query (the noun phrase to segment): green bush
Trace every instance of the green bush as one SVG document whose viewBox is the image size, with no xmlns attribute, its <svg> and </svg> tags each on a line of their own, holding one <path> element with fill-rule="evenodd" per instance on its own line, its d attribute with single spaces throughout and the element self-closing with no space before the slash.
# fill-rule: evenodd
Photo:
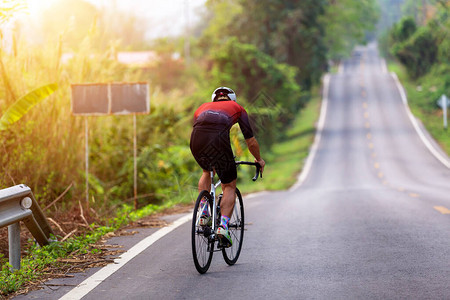
<svg viewBox="0 0 450 300">
<path fill-rule="evenodd" d="M 390 33 L 391 36 L 391 40 L 395 43 L 406 41 L 410 37 L 416 32 L 417 28 L 415 21 L 412 17 L 404 17 L 400 22 L 394 25 Z"/>
<path fill-rule="evenodd" d="M 413 78 L 417 78 L 426 74 L 431 68 L 436 61 L 438 52 L 437 41 L 429 27 L 421 27 L 408 39 L 406 41 L 394 44 L 392 51 L 394 55 L 407 69 L 409 73 Z"/>
</svg>

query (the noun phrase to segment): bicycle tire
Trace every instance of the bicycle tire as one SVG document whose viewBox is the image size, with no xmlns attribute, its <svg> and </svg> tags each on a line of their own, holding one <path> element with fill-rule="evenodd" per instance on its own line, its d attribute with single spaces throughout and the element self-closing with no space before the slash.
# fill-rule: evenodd
<svg viewBox="0 0 450 300">
<path fill-rule="evenodd" d="M 234 265 L 237 261 L 239 257 L 242 247 L 244 235 L 244 227 L 245 223 L 244 214 L 244 209 L 242 197 L 240 192 L 236 187 L 236 193 L 235 204 L 232 216 L 229 222 L 228 230 L 232 238 L 233 243 L 231 247 L 222 249 L 222 254 L 225 261 L 228 265 Z"/>
<path fill-rule="evenodd" d="M 198 222 L 202 212 L 202 208 L 200 204 L 203 197 L 206 197 L 208 200 L 208 207 L 211 217 L 211 213 L 212 203 L 211 196 L 208 191 L 204 190 L 200 192 L 196 202 L 193 213 L 192 226 L 191 238 L 192 246 L 192 251 L 194 263 L 197 270 L 200 274 L 206 273 L 211 263 L 213 254 L 214 242 L 209 240 L 209 236 L 211 233 L 211 226 L 200 226 Z"/>
</svg>

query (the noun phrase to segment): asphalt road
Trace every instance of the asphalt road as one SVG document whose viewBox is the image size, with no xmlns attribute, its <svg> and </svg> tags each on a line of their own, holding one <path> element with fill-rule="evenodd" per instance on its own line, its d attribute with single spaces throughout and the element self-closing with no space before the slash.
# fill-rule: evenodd
<svg viewBox="0 0 450 300">
<path fill-rule="evenodd" d="M 301 185 L 289 191 L 267 193 L 245 200 L 247 229 L 242 252 L 237 264 L 231 267 L 225 264 L 220 253 L 216 253 L 209 271 L 204 275 L 198 274 L 192 262 L 189 221 L 157 241 L 93 289 L 82 299 L 204 299 L 208 298 L 255 299 L 389 299 L 406 298 L 411 299 L 450 298 L 450 174 L 450 170 L 431 154 L 413 127 L 392 76 L 387 72 L 373 45 L 357 49 L 351 59 L 347 60 L 337 74 L 331 75 L 328 93 L 328 107 L 323 130 L 309 174 Z M 44 298 L 57 299 L 71 289 L 65 287 L 54 291 L 47 291 Z M 32 293 L 27 298 L 38 297 Z"/>
</svg>

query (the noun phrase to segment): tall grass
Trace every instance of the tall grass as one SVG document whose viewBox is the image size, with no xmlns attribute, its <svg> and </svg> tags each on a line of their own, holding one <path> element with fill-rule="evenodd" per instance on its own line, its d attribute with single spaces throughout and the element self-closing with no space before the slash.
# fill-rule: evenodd
<svg viewBox="0 0 450 300">
<path fill-rule="evenodd" d="M 56 93 L 36 106 L 21 120 L 12 126 L 8 131 L 0 132 L 0 162 L 2 170 L 0 174 L 0 188 L 22 183 L 30 186 L 43 207 L 60 195 L 68 186 L 72 185 L 71 189 L 57 205 L 52 206 L 51 210 L 56 213 L 72 209 L 84 197 L 85 183 L 84 176 L 85 158 L 84 117 L 71 115 L 70 83 L 98 82 L 150 81 L 150 71 L 123 66 L 113 59 L 111 52 L 98 50 L 91 45 L 95 35 L 88 34 L 73 58 L 67 64 L 62 64 L 60 60 L 64 42 L 64 36 L 39 47 L 29 45 L 19 40 L 14 51 L 0 50 L 0 56 L 3 66 L 1 71 L 3 83 L 0 87 L 0 115 L 20 95 L 24 94 L 34 88 L 50 82 L 57 82 L 60 87 Z M 153 88 L 151 98 L 151 114 L 137 117 L 138 140 L 139 192 L 142 204 L 160 201 L 171 196 L 166 192 L 180 190 L 174 183 L 184 184 L 186 174 L 190 173 L 187 141 L 188 120 L 185 106 L 181 98 L 186 96 L 175 90 L 165 93 Z M 88 117 L 90 152 L 90 205 L 101 213 L 107 213 L 110 206 L 128 200 L 133 194 L 133 147 L 133 125 L 131 116 L 106 116 L 102 117 Z M 172 149 L 171 158 L 166 153 L 166 149 Z M 183 158 L 182 162 L 176 162 L 175 158 Z M 3 40 L 1 49 L 5 49 L 6 44 Z"/>
</svg>

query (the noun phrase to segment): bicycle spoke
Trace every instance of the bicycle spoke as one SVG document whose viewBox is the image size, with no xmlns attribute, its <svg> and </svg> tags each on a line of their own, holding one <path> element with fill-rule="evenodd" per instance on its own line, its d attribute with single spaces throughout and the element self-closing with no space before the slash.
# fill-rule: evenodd
<svg viewBox="0 0 450 300">
<path fill-rule="evenodd" d="M 206 263 L 206 259 L 207 257 L 205 255 L 207 247 L 207 239 L 203 238 L 200 238 L 197 240 L 199 252 L 199 257 L 202 261 L 202 265 L 204 265 Z"/>
</svg>

